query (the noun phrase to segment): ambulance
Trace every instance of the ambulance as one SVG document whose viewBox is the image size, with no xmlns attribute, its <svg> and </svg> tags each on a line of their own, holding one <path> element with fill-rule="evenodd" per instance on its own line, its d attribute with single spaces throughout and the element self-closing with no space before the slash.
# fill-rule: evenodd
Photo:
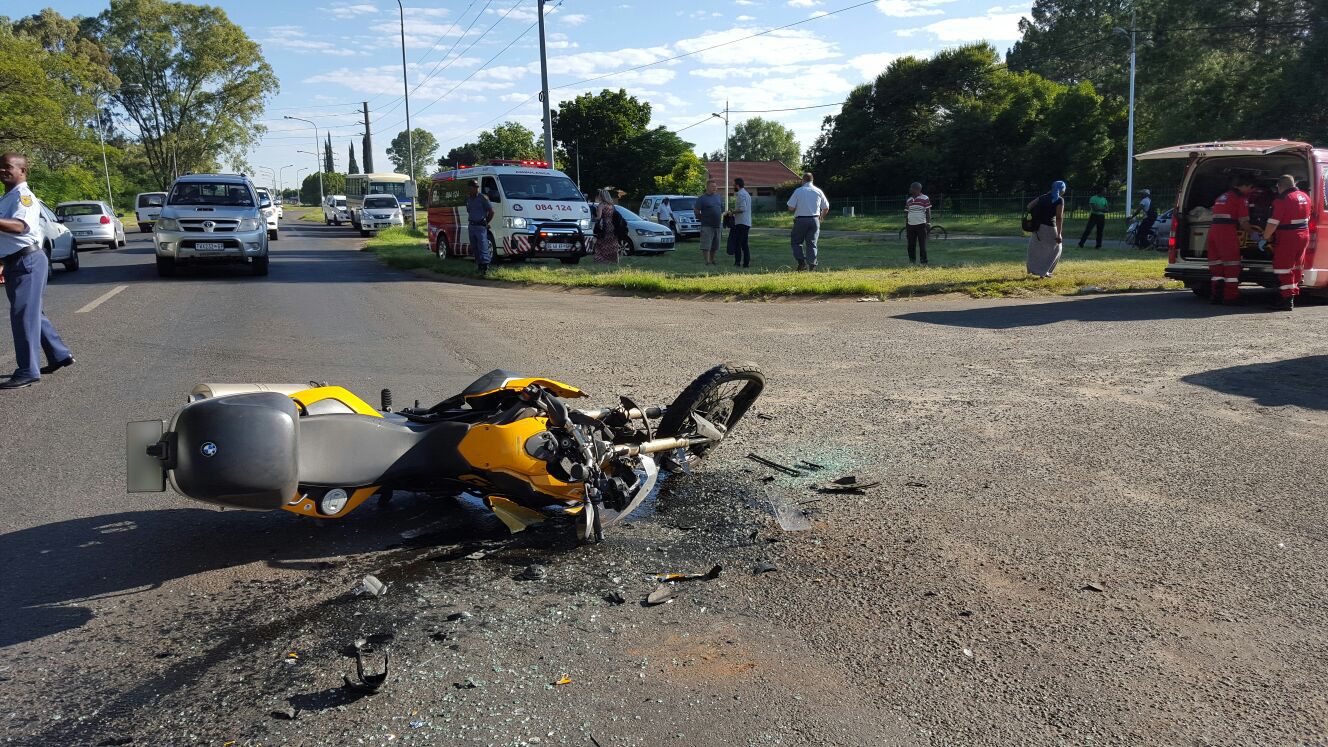
<svg viewBox="0 0 1328 747">
<path fill-rule="evenodd" d="M 1185 161 L 1185 168 L 1172 217 L 1166 277 L 1181 281 L 1197 295 L 1205 298 L 1211 292 L 1205 241 L 1212 221 L 1212 205 L 1229 186 L 1233 176 L 1249 176 L 1256 188 L 1249 198 L 1251 227 L 1260 231 L 1270 215 L 1275 183 L 1280 175 L 1290 174 L 1311 198 L 1310 243 L 1305 258 L 1302 288 L 1328 294 L 1328 250 L 1318 256 L 1317 247 L 1328 239 L 1328 149 L 1288 140 L 1243 140 L 1187 144 L 1154 150 L 1135 156 L 1140 161 L 1175 159 Z M 1272 251 L 1253 230 L 1250 235 L 1241 234 L 1241 281 L 1273 288 L 1280 284 L 1272 270 Z"/>
<path fill-rule="evenodd" d="M 572 180 L 543 161 L 519 160 L 493 160 L 480 165 L 459 168 L 432 175 L 427 196 L 428 228 L 430 249 L 441 257 L 472 256 L 465 205 L 471 181 L 479 181 L 483 192 L 489 199 L 494 212 L 489 231 L 489 241 L 495 261 L 520 261 L 530 258 L 556 258 L 567 264 L 575 264 L 593 251 L 592 208 Z"/>
</svg>

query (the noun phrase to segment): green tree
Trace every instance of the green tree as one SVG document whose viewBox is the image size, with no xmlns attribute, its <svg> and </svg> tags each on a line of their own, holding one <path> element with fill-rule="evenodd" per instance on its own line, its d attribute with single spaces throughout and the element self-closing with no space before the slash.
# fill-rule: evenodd
<svg viewBox="0 0 1328 747">
<path fill-rule="evenodd" d="M 454 169 L 457 164 L 472 165 L 487 159 L 540 159 L 544 153 L 541 142 L 537 140 L 534 132 L 519 123 L 509 121 L 481 133 L 475 142 L 452 148 L 447 154 L 439 159 L 438 164 L 442 169 Z"/>
<path fill-rule="evenodd" d="M 671 174 L 678 163 L 687 157 L 696 158 L 691 143 L 685 141 L 675 133 L 662 127 L 640 133 L 630 139 L 617 155 L 618 172 L 610 183 L 626 192 L 631 199 L 638 199 L 655 190 L 655 176 Z"/>
<path fill-rule="evenodd" d="M 393 139 L 386 150 L 387 154 L 399 173 L 409 175 L 418 185 L 428 176 L 427 170 L 439 146 L 437 139 L 430 133 L 420 128 L 414 128 L 411 133 L 409 149 L 407 133 L 404 129 Z M 409 151 L 413 148 L 414 164 L 410 163 Z"/>
<path fill-rule="evenodd" d="M 653 191 L 657 193 L 672 194 L 699 194 L 704 191 L 707 178 L 706 168 L 699 158 L 691 151 L 687 151 L 682 155 L 669 173 L 662 176 L 653 177 Z"/>
<path fill-rule="evenodd" d="M 330 133 L 327 133 L 326 142 L 323 147 L 323 154 L 324 172 L 327 173 L 335 172 L 335 166 L 332 151 L 332 146 Z"/>
<path fill-rule="evenodd" d="M 109 68 L 122 84 L 111 96 L 135 124 L 153 173 L 164 188 L 174 171 L 193 171 L 201 164 L 244 154 L 255 143 L 265 129 L 258 123 L 267 99 L 279 89 L 278 79 L 262 56 L 261 48 L 219 8 L 158 0 L 113 0 L 88 30 L 109 55 Z"/>
<path fill-rule="evenodd" d="M 354 146 L 353 142 L 349 144 L 349 152 L 347 174 L 356 174 L 361 173 L 356 159 Z"/>
<path fill-rule="evenodd" d="M 660 170 L 642 174 L 631 172 L 629 143 L 646 132 L 651 118 L 651 104 L 636 99 L 623 89 L 616 91 L 605 89 L 596 94 L 585 93 L 565 102 L 551 114 L 554 140 L 569 152 L 580 151 L 583 190 L 589 190 L 611 185 L 621 187 L 630 179 L 637 178 L 651 184 L 654 176 L 668 172 L 672 167 L 672 161 Z"/>
<path fill-rule="evenodd" d="M 301 183 L 300 192 L 300 199 L 302 203 L 315 205 L 319 204 L 319 174 L 315 173 L 306 176 Z M 344 194 L 346 179 L 344 174 L 331 172 L 322 174 L 322 188 L 324 196 L 336 194 Z"/>
<path fill-rule="evenodd" d="M 756 161 L 778 160 L 792 170 L 797 171 L 801 168 L 801 147 L 792 131 L 778 122 L 757 117 L 753 117 L 736 125 L 730 137 L 729 150 L 731 160 Z M 715 160 L 723 160 L 723 154 L 721 150 Z"/>
</svg>

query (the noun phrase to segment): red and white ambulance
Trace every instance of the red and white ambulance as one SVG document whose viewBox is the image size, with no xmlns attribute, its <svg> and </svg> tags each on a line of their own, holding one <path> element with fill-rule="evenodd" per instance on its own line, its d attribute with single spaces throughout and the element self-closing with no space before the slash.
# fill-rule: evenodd
<svg viewBox="0 0 1328 747">
<path fill-rule="evenodd" d="M 572 180 L 543 161 L 496 160 L 480 165 L 441 172 L 433 175 L 428 192 L 428 225 L 430 248 L 441 257 L 471 256 L 466 205 L 470 181 L 478 180 L 494 211 L 489 240 L 496 261 L 536 258 L 556 258 L 567 264 L 574 264 L 593 251 L 593 237 L 591 207 Z"/>
<path fill-rule="evenodd" d="M 1251 227 L 1261 230 L 1270 214 L 1275 181 L 1283 174 L 1290 174 L 1311 198 L 1310 243 L 1305 258 L 1302 288 L 1328 293 L 1328 249 L 1321 255 L 1316 250 L 1328 240 L 1328 149 L 1315 147 L 1307 143 L 1282 140 L 1244 140 L 1188 144 L 1154 150 L 1135 156 L 1138 161 L 1174 159 L 1187 161 L 1172 219 L 1169 262 L 1164 275 L 1182 281 L 1199 296 L 1208 296 L 1210 288 L 1206 243 L 1214 201 L 1229 188 L 1232 176 L 1250 176 L 1257 187 L 1249 198 Z M 1275 288 L 1279 282 L 1272 271 L 1272 252 L 1255 232 L 1241 236 L 1241 281 Z"/>
</svg>

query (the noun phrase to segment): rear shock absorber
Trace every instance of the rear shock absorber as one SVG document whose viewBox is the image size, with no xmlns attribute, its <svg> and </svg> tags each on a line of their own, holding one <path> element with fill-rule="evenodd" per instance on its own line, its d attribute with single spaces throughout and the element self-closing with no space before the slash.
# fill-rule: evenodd
<svg viewBox="0 0 1328 747">
<path fill-rule="evenodd" d="M 391 390 L 388 388 L 383 388 L 380 393 L 380 410 L 384 412 L 391 412 L 393 400 Z"/>
</svg>

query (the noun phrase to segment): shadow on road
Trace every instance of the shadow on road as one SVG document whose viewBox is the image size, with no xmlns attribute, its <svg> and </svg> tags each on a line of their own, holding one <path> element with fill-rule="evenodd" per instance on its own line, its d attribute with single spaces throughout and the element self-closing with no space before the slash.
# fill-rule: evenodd
<svg viewBox="0 0 1328 747">
<path fill-rule="evenodd" d="M 1236 366 L 1208 371 L 1183 377 L 1181 381 L 1210 389 L 1225 394 L 1249 398 L 1262 406 L 1272 407 L 1289 405 L 1316 410 L 1328 410 L 1328 396 L 1324 392 L 1322 383 L 1328 373 L 1328 355 L 1318 355 L 1273 362 Z"/>
<path fill-rule="evenodd" d="M 466 539 L 469 535 L 487 536 L 484 529 L 458 513 L 453 501 L 402 496 L 385 509 L 367 505 L 345 520 L 318 522 L 283 512 L 220 511 L 204 509 L 173 509 L 128 512 L 56 522 L 0 536 L 0 644 L 1 648 L 79 627 L 91 619 L 92 611 L 81 604 L 99 598 L 129 596 L 158 587 L 169 581 L 211 571 L 257 562 L 287 570 L 317 570 L 329 567 L 316 561 L 322 558 L 369 553 L 402 544 L 401 531 L 446 517 L 457 519 L 451 528 L 466 536 L 445 539 Z"/>
<path fill-rule="evenodd" d="M 996 330 L 1038 326 L 1070 321 L 1089 322 L 1132 322 L 1171 319 L 1195 319 L 1238 314 L 1266 314 L 1263 306 L 1272 296 L 1259 290 L 1242 290 L 1249 305 L 1237 307 L 1213 306 L 1197 298 L 1189 291 L 1158 292 L 1096 296 L 1089 298 L 1030 304 L 1010 303 L 974 309 L 923 311 L 894 315 L 896 319 L 941 325 Z"/>
</svg>

